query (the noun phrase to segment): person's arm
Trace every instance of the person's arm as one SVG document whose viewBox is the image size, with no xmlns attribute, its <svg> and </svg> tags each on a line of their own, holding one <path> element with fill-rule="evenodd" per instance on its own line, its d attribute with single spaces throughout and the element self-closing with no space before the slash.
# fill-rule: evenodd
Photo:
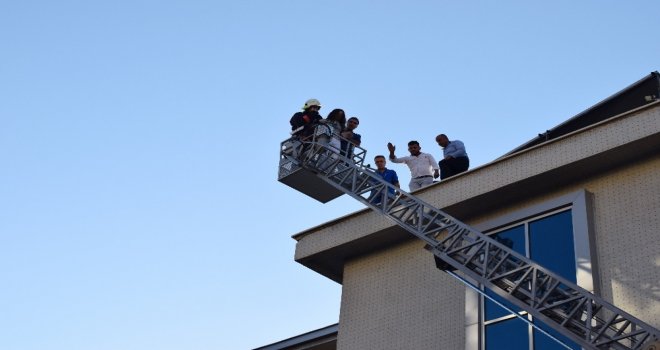
<svg viewBox="0 0 660 350">
<path fill-rule="evenodd" d="M 353 133 L 351 140 L 356 146 L 360 146 L 361 142 L 361 135 L 359 134 Z"/>
<path fill-rule="evenodd" d="M 396 188 L 396 190 L 394 190 L 394 194 L 396 195 L 399 194 L 400 187 L 400 183 L 397 181 L 393 183 L 393 186 L 397 187 Z"/>
<path fill-rule="evenodd" d="M 398 177 L 398 175 L 395 170 L 390 170 L 392 175 L 390 181 L 390 182 L 393 186 L 397 188 L 397 190 L 394 190 L 393 194 L 395 195 L 399 193 L 398 189 L 400 189 L 400 185 Z"/>
<path fill-rule="evenodd" d="M 303 125 L 302 120 L 300 113 L 296 113 L 290 118 L 290 123 L 292 131 L 297 129 Z"/>
<path fill-rule="evenodd" d="M 348 130 L 345 130 L 340 133 L 340 134 L 343 138 L 348 139 L 350 139 L 352 135 L 352 131 Z"/>
<path fill-rule="evenodd" d="M 323 118 L 318 112 L 314 111 L 309 111 L 311 112 L 308 112 L 310 120 L 309 122 L 312 123 L 317 123 L 324 119 Z"/>
<path fill-rule="evenodd" d="M 465 147 L 462 141 L 456 140 L 455 141 L 451 141 L 450 146 L 453 146 L 450 151 L 444 159 L 449 159 L 458 157 L 463 155 L 466 154 Z"/>
<path fill-rule="evenodd" d="M 396 158 L 394 151 L 395 153 L 395 146 L 390 142 L 389 141 L 387 145 L 389 152 L 389 159 L 394 161 Z"/>
<path fill-rule="evenodd" d="M 395 170 L 391 170 L 392 175 L 391 182 L 395 187 L 400 188 L 400 186 L 399 182 L 398 175 Z"/>
<path fill-rule="evenodd" d="M 440 176 L 439 172 L 439 168 L 438 164 L 435 159 L 431 154 L 427 154 L 429 162 L 433 169 L 433 178 L 435 179 L 439 177 Z"/>
</svg>

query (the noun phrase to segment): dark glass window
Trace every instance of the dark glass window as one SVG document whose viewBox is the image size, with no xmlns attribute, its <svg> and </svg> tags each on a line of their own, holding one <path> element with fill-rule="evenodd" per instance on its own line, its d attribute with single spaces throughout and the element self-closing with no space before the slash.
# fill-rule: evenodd
<svg viewBox="0 0 660 350">
<path fill-rule="evenodd" d="M 506 245 L 522 255 L 526 256 L 525 239 L 525 225 L 519 225 L 514 227 L 501 231 L 494 235 L 491 236 L 497 240 L 497 241 Z M 490 300 L 485 299 L 484 304 L 485 320 L 491 320 L 511 314 L 508 311 Z M 487 289 L 485 291 L 487 295 L 492 297 L 499 302 L 515 311 L 520 311 L 520 309 L 499 296 L 495 293 Z"/>
<path fill-rule="evenodd" d="M 525 234 L 525 225 L 519 225 L 499 232 L 491 236 L 497 241 L 511 248 L 518 253 L 525 256 L 526 255 Z"/>
<path fill-rule="evenodd" d="M 533 328 L 534 340 L 534 350 L 566 350 L 566 348 L 559 344 L 557 342 L 541 332 Z M 578 350 L 582 348 L 576 343 L 570 340 L 557 332 L 550 327 L 541 322 L 536 321 L 535 324 L 545 331 L 561 341 L 565 344 L 570 346 L 573 350 L 574 349 Z"/>
<path fill-rule="evenodd" d="M 576 282 L 576 273 L 572 218 L 571 210 L 565 210 L 551 214 L 526 220 L 518 225 L 492 234 L 492 237 L 521 254 L 529 257 L 536 262 L 550 270 L 571 281 Z M 502 349 L 551 350 L 566 349 L 544 334 L 534 329 L 526 323 L 488 299 L 483 297 L 484 306 L 485 350 Z M 525 316 L 533 322 L 556 338 L 575 349 L 580 349 L 579 346 L 530 316 Z M 515 311 L 521 310 L 507 302 L 493 292 L 486 289 L 485 293 Z M 530 342 L 530 334 L 534 335 Z"/>
<path fill-rule="evenodd" d="M 504 349 L 511 350 L 529 350 L 528 329 L 528 325 L 523 321 L 515 318 L 504 321 L 495 323 L 487 327 L 486 328 L 486 350 L 500 350 Z"/>
<path fill-rule="evenodd" d="M 574 245 L 571 211 L 564 211 L 529 223 L 530 241 L 530 258 L 546 268 L 556 273 L 572 282 L 576 282 L 576 271 Z"/>
</svg>

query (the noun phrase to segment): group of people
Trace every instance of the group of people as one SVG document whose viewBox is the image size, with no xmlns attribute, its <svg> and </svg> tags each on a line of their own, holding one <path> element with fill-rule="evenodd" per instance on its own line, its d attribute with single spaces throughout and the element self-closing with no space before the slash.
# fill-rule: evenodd
<svg viewBox="0 0 660 350">
<path fill-rule="evenodd" d="M 450 140 L 446 134 L 440 134 L 434 139 L 443 151 L 443 158 L 438 163 L 431 154 L 422 152 L 418 141 L 409 141 L 408 146 L 409 156 L 397 157 L 395 153 L 396 148 L 392 143 L 388 143 L 389 159 L 394 163 L 404 163 L 410 168 L 411 178 L 408 190 L 413 191 L 432 184 L 434 179 L 440 178 L 442 180 L 463 172 L 469 168 L 469 159 L 464 144 L 459 140 Z M 330 142 L 330 146 L 337 148 L 344 155 L 350 155 L 352 145 L 360 145 L 362 136 L 354 132 L 359 124 L 359 118 L 353 117 L 346 120 L 345 112 L 341 109 L 335 109 L 328 114 L 327 118 L 323 119 L 319 113 L 322 104 L 316 99 L 310 99 L 304 103 L 302 111 L 294 114 L 290 120 L 292 134 L 304 138 L 310 137 L 314 132 L 314 128 L 319 124 L 330 125 L 341 138 L 333 138 Z M 393 170 L 387 169 L 385 156 L 377 155 L 374 159 L 377 168 L 376 173 L 386 181 L 400 188 L 397 173 Z"/>
<path fill-rule="evenodd" d="M 351 117 L 347 119 L 344 110 L 340 109 L 333 109 L 324 120 L 319 113 L 322 106 L 320 102 L 316 99 L 310 99 L 305 102 L 302 111 L 294 114 L 290 120 L 293 135 L 296 135 L 304 139 L 310 137 L 314 132 L 314 128 L 320 124 L 324 124 L 331 129 L 331 134 L 342 137 L 334 137 L 330 139 L 329 145 L 344 156 L 352 154 L 353 147 L 361 145 L 361 135 L 355 132 L 360 120 L 356 117 Z"/>
</svg>

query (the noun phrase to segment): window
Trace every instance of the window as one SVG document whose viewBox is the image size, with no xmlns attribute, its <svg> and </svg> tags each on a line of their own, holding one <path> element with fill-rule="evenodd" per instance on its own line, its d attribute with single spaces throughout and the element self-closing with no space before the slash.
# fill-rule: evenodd
<svg viewBox="0 0 660 350">
<path fill-rule="evenodd" d="M 576 283 L 576 273 L 571 210 L 563 208 L 558 211 L 529 219 L 515 224 L 514 226 L 489 233 L 493 237 L 510 246 L 517 252 L 530 258 L 541 265 L 555 272 L 571 281 Z M 483 298 L 484 349 L 489 350 L 502 349 L 539 350 L 566 349 L 539 331 L 487 298 Z M 487 294 L 513 310 L 520 313 L 533 323 L 538 324 L 533 318 L 486 289 Z M 575 350 L 581 349 L 576 343 L 555 334 L 550 333 Z"/>
<path fill-rule="evenodd" d="M 583 190 L 475 226 L 480 230 L 543 266 L 588 290 L 593 291 L 594 281 L 593 277 L 589 235 L 589 194 Z M 482 350 L 510 349 L 515 350 L 552 350 L 565 348 L 546 335 L 539 331 L 487 298 L 469 290 L 466 294 L 466 332 L 467 336 L 466 349 L 475 349 L 477 343 Z M 581 349 L 580 346 L 536 320 L 524 311 L 512 305 L 489 290 L 485 289 L 484 293 L 515 311 L 537 326 L 574 349 Z M 479 305 L 476 311 L 474 306 L 468 308 L 469 305 Z"/>
</svg>

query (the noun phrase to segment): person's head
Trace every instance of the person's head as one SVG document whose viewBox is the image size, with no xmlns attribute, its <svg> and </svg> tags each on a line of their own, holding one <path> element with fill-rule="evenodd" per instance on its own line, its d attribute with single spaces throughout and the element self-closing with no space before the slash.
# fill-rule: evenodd
<svg viewBox="0 0 660 350">
<path fill-rule="evenodd" d="M 420 154 L 421 148 L 418 142 L 418 141 L 413 140 L 408 143 L 408 149 L 411 155 L 416 156 Z"/>
<path fill-rule="evenodd" d="M 317 111 L 321 109 L 321 104 L 319 100 L 313 98 L 306 101 L 303 107 L 303 110 L 307 111 L 314 110 L 312 111 Z"/>
<path fill-rule="evenodd" d="M 344 110 L 340 109 L 333 109 L 328 115 L 326 119 L 336 121 L 340 123 L 342 127 L 344 127 L 346 123 L 346 118 Z"/>
<path fill-rule="evenodd" d="M 438 134 L 440 135 L 436 136 L 436 141 L 442 148 L 446 147 L 449 143 L 448 137 L 444 134 Z"/>
<path fill-rule="evenodd" d="M 386 165 L 386 158 L 382 155 L 378 155 L 374 157 L 374 161 L 378 170 L 382 170 L 385 169 Z"/>
<path fill-rule="evenodd" d="M 347 122 L 347 129 L 352 130 L 358 127 L 359 123 L 359 119 L 356 117 L 350 117 Z"/>
</svg>

